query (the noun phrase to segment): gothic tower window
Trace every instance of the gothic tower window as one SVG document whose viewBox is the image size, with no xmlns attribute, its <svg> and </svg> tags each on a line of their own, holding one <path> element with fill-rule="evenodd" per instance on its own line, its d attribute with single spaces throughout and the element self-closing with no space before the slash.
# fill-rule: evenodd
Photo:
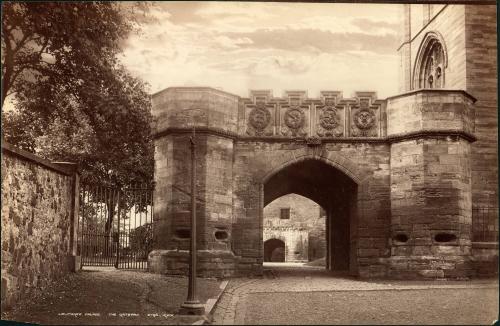
<svg viewBox="0 0 500 326">
<path fill-rule="evenodd" d="M 444 73 L 447 62 L 445 49 L 442 42 L 435 33 L 428 33 L 424 39 L 418 53 L 414 73 L 414 82 L 413 89 L 424 88 L 445 88 L 445 82 Z"/>
</svg>

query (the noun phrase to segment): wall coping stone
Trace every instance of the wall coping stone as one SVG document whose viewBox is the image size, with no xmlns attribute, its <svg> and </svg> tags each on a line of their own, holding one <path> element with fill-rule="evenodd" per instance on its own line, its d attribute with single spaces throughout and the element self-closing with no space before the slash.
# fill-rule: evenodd
<svg viewBox="0 0 500 326">
<path fill-rule="evenodd" d="M 52 162 L 51 163 L 56 165 L 61 168 L 66 170 L 67 172 L 72 174 L 75 173 L 79 173 L 79 167 L 78 163 L 70 162 L 54 162 L 56 161 Z"/>
<path fill-rule="evenodd" d="M 2 140 L 2 154 L 9 154 L 20 158 L 37 164 L 56 172 L 67 176 L 71 176 L 74 172 L 71 171 L 68 167 L 59 165 L 59 164 L 63 162 L 57 163 L 51 162 L 24 150 L 17 148 L 10 144 Z M 64 164 L 68 164 L 70 162 L 64 162 Z M 75 164 L 74 162 L 69 164 Z"/>
<path fill-rule="evenodd" d="M 436 93 L 461 94 L 468 98 L 474 103 L 478 100 L 473 96 L 467 92 L 463 90 L 441 89 L 433 89 L 423 88 L 421 89 L 413 90 L 396 95 L 395 96 L 387 97 L 386 100 L 391 100 L 399 98 L 404 97 L 415 95 L 421 93 Z"/>
</svg>

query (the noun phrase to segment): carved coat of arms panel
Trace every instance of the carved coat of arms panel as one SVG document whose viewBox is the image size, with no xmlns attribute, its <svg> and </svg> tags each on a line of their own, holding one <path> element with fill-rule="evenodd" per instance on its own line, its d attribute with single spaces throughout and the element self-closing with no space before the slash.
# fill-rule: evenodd
<svg viewBox="0 0 500 326">
<path fill-rule="evenodd" d="M 280 114 L 280 133 L 282 136 L 301 137 L 305 136 L 309 134 L 310 124 L 310 105 L 286 105 L 281 105 L 279 110 Z"/>
<path fill-rule="evenodd" d="M 316 134 L 320 137 L 344 137 L 345 133 L 345 107 L 341 105 L 326 104 L 316 106 Z"/>
<path fill-rule="evenodd" d="M 370 99 L 366 98 L 361 98 L 358 103 L 351 106 L 350 123 L 350 136 L 355 137 L 379 137 L 380 111 L 380 105 L 372 105 Z"/>
<path fill-rule="evenodd" d="M 275 105 L 271 104 L 261 103 L 255 104 L 247 104 L 245 110 L 246 122 L 247 120 L 246 129 L 247 127 L 246 134 L 253 136 L 271 136 L 274 134 L 275 124 Z"/>
</svg>

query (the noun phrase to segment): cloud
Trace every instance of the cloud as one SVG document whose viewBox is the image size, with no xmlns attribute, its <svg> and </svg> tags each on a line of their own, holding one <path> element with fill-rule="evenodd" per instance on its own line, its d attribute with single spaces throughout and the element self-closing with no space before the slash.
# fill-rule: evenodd
<svg viewBox="0 0 500 326">
<path fill-rule="evenodd" d="M 169 13 L 170 15 L 169 20 L 174 24 L 184 24 L 196 22 L 207 23 L 207 21 L 197 14 L 198 11 L 207 5 L 205 2 L 193 1 L 178 2 L 174 1 L 162 1 L 160 2 L 155 2 L 155 6 L 161 10 Z"/>
<path fill-rule="evenodd" d="M 399 30 L 399 22 L 377 21 L 366 18 L 354 18 L 356 19 L 352 19 L 351 23 L 359 28 L 364 31 L 376 31 L 381 30 L 392 31 L 396 34 Z"/>
<path fill-rule="evenodd" d="M 394 53 L 397 47 L 397 37 L 393 34 L 376 35 L 363 33 L 342 32 L 338 33 L 316 29 L 287 29 L 261 29 L 248 33 L 226 33 L 225 36 L 232 38 L 248 38 L 252 43 L 240 44 L 241 47 L 265 48 L 285 49 L 292 51 L 303 51 L 309 48 L 313 48 L 323 52 L 335 53 L 356 50 L 362 50 L 382 54 L 390 54 Z"/>
<path fill-rule="evenodd" d="M 221 48 L 226 49 L 235 49 L 240 47 L 240 46 L 252 44 L 252 40 L 246 37 L 236 38 L 228 38 L 230 37 L 223 35 L 219 35 L 221 36 L 216 36 L 214 39 L 218 46 L 219 45 Z"/>
<path fill-rule="evenodd" d="M 383 5 L 263 3 L 181 2 L 162 2 L 156 4 L 153 14 L 155 20 L 143 25 L 141 35 L 132 35 L 126 44 L 122 61 L 132 73 L 148 82 L 153 92 L 172 86 L 193 86 L 198 85 L 218 87 L 241 96 L 248 96 L 248 89 L 273 89 L 278 97 L 283 89 L 304 89 L 309 91 L 310 96 L 316 96 L 320 90 L 342 90 L 346 96 L 356 90 L 377 90 L 380 96 L 391 96 L 397 91 L 397 45 L 396 29 L 397 17 L 392 16 L 394 6 Z"/>
<path fill-rule="evenodd" d="M 284 73 L 293 75 L 296 74 L 302 74 L 306 72 L 310 69 L 311 65 L 311 57 L 306 56 L 298 57 L 290 57 L 275 55 L 270 56 L 262 57 L 253 64 L 249 65 L 248 69 L 248 73 L 252 75 L 260 75 L 267 76 L 275 74 L 282 74 Z"/>
<path fill-rule="evenodd" d="M 262 3 L 256 4 L 251 4 L 243 2 L 209 2 L 207 5 L 197 11 L 197 16 L 218 20 L 216 19 L 221 19 L 237 17 L 246 17 L 261 20 L 276 16 L 276 10 L 269 10 L 270 7 L 276 7 L 271 4 Z"/>
</svg>

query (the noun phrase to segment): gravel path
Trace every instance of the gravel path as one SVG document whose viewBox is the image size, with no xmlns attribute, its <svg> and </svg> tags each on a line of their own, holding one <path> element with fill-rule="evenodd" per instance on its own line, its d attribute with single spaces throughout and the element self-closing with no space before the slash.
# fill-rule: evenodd
<svg viewBox="0 0 500 326">
<path fill-rule="evenodd" d="M 321 268 L 272 267 L 267 268 L 264 279 L 235 279 L 231 281 L 216 307 L 213 318 L 213 324 L 491 324 L 498 316 L 498 280 L 452 281 L 366 281 L 354 279 L 344 275 L 328 272 Z"/>
<path fill-rule="evenodd" d="M 117 270 L 113 268 L 89 268 L 78 273 L 70 274 L 56 283 L 50 292 L 18 304 L 14 309 L 2 313 L 2 319 L 45 324 L 60 324 L 99 325 L 110 324 L 123 325 L 187 324 L 191 324 L 201 317 L 179 316 L 175 315 L 187 296 L 187 277 L 170 277 L 138 271 Z M 203 303 L 217 295 L 220 291 L 219 287 L 221 282 L 215 279 L 198 279 L 198 299 Z"/>
</svg>

